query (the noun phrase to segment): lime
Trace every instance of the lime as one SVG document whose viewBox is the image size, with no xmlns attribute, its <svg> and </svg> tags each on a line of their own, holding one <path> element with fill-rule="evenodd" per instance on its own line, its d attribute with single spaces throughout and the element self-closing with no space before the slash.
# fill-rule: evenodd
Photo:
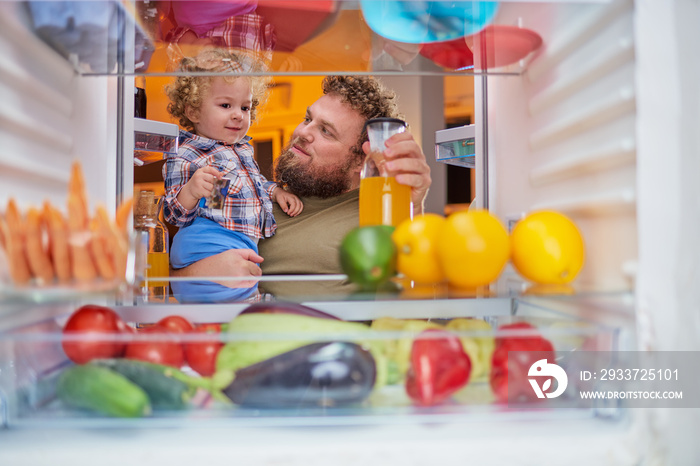
<svg viewBox="0 0 700 466">
<path fill-rule="evenodd" d="M 348 276 L 349 280 L 365 289 L 375 289 L 395 275 L 396 269 L 396 248 L 391 236 L 395 227 L 381 225 L 360 227 L 352 230 L 345 236 L 340 246 L 340 261 L 342 269 Z"/>
</svg>

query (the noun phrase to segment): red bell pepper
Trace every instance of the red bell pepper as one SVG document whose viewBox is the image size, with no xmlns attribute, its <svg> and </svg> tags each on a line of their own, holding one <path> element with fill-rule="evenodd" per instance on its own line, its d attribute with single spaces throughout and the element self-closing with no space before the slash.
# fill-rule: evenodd
<svg viewBox="0 0 700 466">
<path fill-rule="evenodd" d="M 459 338 L 450 332 L 439 329 L 426 329 L 417 336 L 412 345 L 409 368 L 407 373 L 406 390 L 409 397 L 421 405 L 428 406 L 440 403 L 467 384 L 471 370 L 471 360 L 465 351 Z"/>
<path fill-rule="evenodd" d="M 498 401 L 503 402 L 522 402 L 538 400 L 528 380 L 528 372 L 532 364 L 541 359 L 545 359 L 549 362 L 554 363 L 555 352 L 552 343 L 541 336 L 531 324 L 524 322 L 520 322 L 501 326 L 498 330 L 514 331 L 521 330 L 528 335 L 516 336 L 503 336 L 495 338 L 495 348 L 492 359 L 492 368 L 490 378 L 490 385 Z M 509 357 L 509 352 L 518 352 Z"/>
</svg>

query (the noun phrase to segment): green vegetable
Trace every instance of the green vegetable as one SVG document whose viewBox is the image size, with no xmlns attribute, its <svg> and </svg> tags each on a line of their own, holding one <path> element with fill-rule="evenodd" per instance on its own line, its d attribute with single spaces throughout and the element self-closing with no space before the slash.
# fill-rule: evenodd
<svg viewBox="0 0 700 466">
<path fill-rule="evenodd" d="M 361 290 L 375 290 L 396 274 L 396 261 L 397 251 L 391 236 L 394 228 L 390 226 L 381 225 L 360 227 L 352 230 L 345 236 L 340 246 L 340 261 L 342 269 L 348 276 L 350 281 L 360 286 Z"/>
<path fill-rule="evenodd" d="M 389 317 L 382 317 L 373 321 L 371 325 L 371 329 L 383 332 L 395 332 L 399 331 L 406 334 L 396 339 L 386 340 L 384 349 L 384 353 L 390 364 L 390 369 L 388 381 L 389 384 L 402 383 L 410 364 L 410 355 L 415 335 L 426 329 L 440 329 L 440 325 L 429 321 L 414 319 L 400 319 Z"/>
<path fill-rule="evenodd" d="M 195 389 L 182 380 L 178 380 L 174 375 L 178 370 L 168 366 L 138 360 L 126 359 L 98 359 L 89 363 L 110 369 L 122 375 L 143 389 L 147 394 L 153 407 L 158 409 L 184 409 L 194 393 Z"/>
<path fill-rule="evenodd" d="M 122 375 L 106 368 L 88 364 L 70 367 L 63 372 L 58 380 L 56 390 L 57 397 L 68 406 L 93 410 L 115 417 L 132 418 L 146 416 L 151 413 L 151 407 L 149 399 L 145 391 Z"/>
<path fill-rule="evenodd" d="M 377 377 L 376 388 L 385 384 L 387 367 L 383 354 L 383 341 L 363 337 L 364 333 L 369 337 L 370 327 L 361 323 L 289 314 L 260 314 L 241 314 L 231 321 L 228 326 L 228 334 L 235 335 L 238 339 L 227 343 L 220 351 L 217 360 L 217 373 L 214 378 L 221 377 L 246 367 L 319 340 L 319 335 L 324 335 L 324 341 L 352 341 L 369 347 L 377 366 Z M 284 334 L 295 335 L 293 340 L 268 338 L 275 334 Z M 308 338 L 298 337 L 306 333 L 315 335 Z M 246 335 L 250 335 L 250 340 L 240 339 Z"/>
</svg>

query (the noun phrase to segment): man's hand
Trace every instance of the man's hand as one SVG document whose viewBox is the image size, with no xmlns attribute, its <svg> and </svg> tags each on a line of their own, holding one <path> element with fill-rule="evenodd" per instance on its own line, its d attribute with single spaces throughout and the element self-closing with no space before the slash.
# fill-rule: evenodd
<svg viewBox="0 0 700 466">
<path fill-rule="evenodd" d="M 414 215 L 423 214 L 423 204 L 429 188 L 431 184 L 430 169 L 421 148 L 414 139 L 412 134 L 405 132 L 391 136 L 385 143 L 387 148 L 384 152 L 386 160 L 385 168 L 390 175 L 395 177 L 397 182 L 411 187 L 411 197 L 413 204 Z M 369 142 L 364 142 L 363 151 L 369 154 Z"/>
<path fill-rule="evenodd" d="M 214 182 L 223 176 L 217 169 L 211 166 L 206 166 L 197 170 L 181 190 L 177 197 L 178 202 L 184 207 L 189 210 L 194 209 L 201 198 L 209 196 L 214 188 Z"/>
<path fill-rule="evenodd" d="M 271 196 L 274 201 L 279 204 L 282 210 L 291 217 L 296 216 L 302 212 L 303 208 L 303 202 L 295 195 L 286 191 L 282 188 L 276 187 L 273 191 Z"/>
<path fill-rule="evenodd" d="M 263 263 L 263 258 L 250 249 L 231 249 L 215 255 L 204 258 L 182 269 L 171 269 L 171 275 L 178 277 L 195 277 L 199 276 L 214 277 L 257 277 L 263 274 L 258 264 Z M 215 280 L 215 282 L 232 288 L 248 288 L 257 282 L 251 281 Z"/>
</svg>

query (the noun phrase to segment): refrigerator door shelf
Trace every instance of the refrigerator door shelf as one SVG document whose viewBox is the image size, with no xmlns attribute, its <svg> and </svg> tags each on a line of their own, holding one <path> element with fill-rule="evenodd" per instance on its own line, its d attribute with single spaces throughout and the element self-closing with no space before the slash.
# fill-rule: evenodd
<svg viewBox="0 0 700 466">
<path fill-rule="evenodd" d="M 469 125 L 438 131 L 436 133 L 436 144 L 435 148 L 436 156 L 436 160 L 443 163 L 471 168 L 475 168 L 475 125 Z"/>
<path fill-rule="evenodd" d="M 173 124 L 139 118 L 134 118 L 134 164 L 140 166 L 161 160 L 172 154 L 176 154 L 178 150 L 178 139 L 179 129 L 177 125 Z"/>
</svg>

